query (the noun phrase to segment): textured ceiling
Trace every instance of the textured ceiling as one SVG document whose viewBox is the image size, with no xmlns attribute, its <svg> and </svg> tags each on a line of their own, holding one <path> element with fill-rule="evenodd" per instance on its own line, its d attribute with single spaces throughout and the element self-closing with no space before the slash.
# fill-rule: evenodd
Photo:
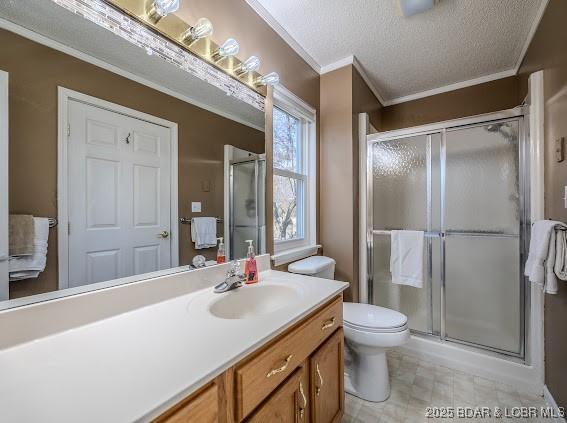
<svg viewBox="0 0 567 423">
<path fill-rule="evenodd" d="M 48 0 L 0 0 L 0 17 L 58 42 L 125 71 L 177 94 L 180 98 L 191 99 L 191 102 L 228 118 L 260 129 L 264 127 L 264 113 L 237 99 L 227 95 L 221 90 L 155 56 L 148 56 L 144 50 L 117 36 L 105 29 L 79 16 Z"/>
<path fill-rule="evenodd" d="M 544 0 L 442 0 L 430 11 L 407 18 L 401 15 L 397 0 L 249 0 L 250 4 L 259 3 L 275 20 L 323 69 L 348 56 L 355 57 L 380 95 L 387 101 L 456 83 L 515 69 Z"/>
</svg>

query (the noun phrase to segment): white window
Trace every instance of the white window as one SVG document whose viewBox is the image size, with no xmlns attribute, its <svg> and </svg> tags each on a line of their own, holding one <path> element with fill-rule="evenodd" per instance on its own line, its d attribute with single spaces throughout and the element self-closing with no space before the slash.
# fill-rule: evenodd
<svg viewBox="0 0 567 423">
<path fill-rule="evenodd" d="M 274 239 L 275 253 L 273 257 L 276 265 L 282 264 L 314 254 L 317 250 L 316 241 L 316 168 L 315 111 L 294 95 L 280 86 L 274 90 L 273 130 L 273 193 Z"/>
</svg>

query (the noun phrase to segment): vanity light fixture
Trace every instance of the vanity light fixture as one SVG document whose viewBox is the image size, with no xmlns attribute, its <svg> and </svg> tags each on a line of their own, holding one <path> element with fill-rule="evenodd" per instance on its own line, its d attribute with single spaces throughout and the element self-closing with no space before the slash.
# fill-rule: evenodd
<svg viewBox="0 0 567 423">
<path fill-rule="evenodd" d="M 181 40 L 186 44 L 190 45 L 200 39 L 211 36 L 213 33 L 213 26 L 210 20 L 206 18 L 200 18 L 193 27 L 188 28 L 186 31 L 181 34 Z"/>
<path fill-rule="evenodd" d="M 256 56 L 250 56 L 248 59 L 243 62 L 234 70 L 237 76 L 238 75 L 239 76 L 249 72 L 253 72 L 257 71 L 260 67 L 261 63 L 259 58 Z"/>
<path fill-rule="evenodd" d="M 234 56 L 239 53 L 239 45 L 237 41 L 233 38 L 229 38 L 215 51 L 213 52 L 212 56 L 213 60 L 218 61 L 222 59 L 222 58 Z"/>
<path fill-rule="evenodd" d="M 180 4 L 180 0 L 152 0 L 150 4 L 151 5 L 148 11 L 148 17 L 154 24 L 158 23 L 161 19 L 171 13 L 173 13 L 179 9 Z"/>
<path fill-rule="evenodd" d="M 274 72 L 272 72 L 268 74 L 260 77 L 253 83 L 258 86 L 269 86 L 277 85 L 279 82 L 279 77 L 278 73 Z"/>
</svg>

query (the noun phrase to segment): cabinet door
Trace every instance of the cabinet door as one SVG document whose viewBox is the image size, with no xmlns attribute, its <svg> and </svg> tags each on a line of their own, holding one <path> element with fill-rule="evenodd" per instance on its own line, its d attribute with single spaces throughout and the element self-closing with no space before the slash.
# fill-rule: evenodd
<svg viewBox="0 0 567 423">
<path fill-rule="evenodd" d="M 344 406 L 344 396 L 343 349 L 344 344 L 342 329 L 338 329 L 311 357 L 310 362 L 311 394 L 311 399 L 312 421 L 315 423 L 330 423 L 339 422 L 342 417 Z"/>
<path fill-rule="evenodd" d="M 258 408 L 247 421 L 251 423 L 303 423 L 307 422 L 307 416 L 305 411 L 308 399 L 308 392 L 304 389 L 302 378 L 304 369 L 300 368 L 291 376 L 267 399 L 265 403 Z"/>
<path fill-rule="evenodd" d="M 205 423 L 215 423 L 219 420 L 218 397 L 218 389 L 216 383 L 214 383 L 171 409 L 154 421 L 154 423 L 190 423 L 194 422 Z"/>
</svg>

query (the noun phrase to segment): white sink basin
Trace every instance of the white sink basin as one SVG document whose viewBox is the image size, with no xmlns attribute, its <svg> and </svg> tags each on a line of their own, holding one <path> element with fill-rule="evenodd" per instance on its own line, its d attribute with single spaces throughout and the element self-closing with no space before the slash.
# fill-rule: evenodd
<svg viewBox="0 0 567 423">
<path fill-rule="evenodd" d="M 209 312 L 216 317 L 224 319 L 246 319 L 268 314 L 294 304 L 301 296 L 300 292 L 292 287 L 283 285 L 257 285 L 253 286 L 245 286 L 221 295 L 222 297 L 213 301 L 209 306 Z"/>
</svg>

